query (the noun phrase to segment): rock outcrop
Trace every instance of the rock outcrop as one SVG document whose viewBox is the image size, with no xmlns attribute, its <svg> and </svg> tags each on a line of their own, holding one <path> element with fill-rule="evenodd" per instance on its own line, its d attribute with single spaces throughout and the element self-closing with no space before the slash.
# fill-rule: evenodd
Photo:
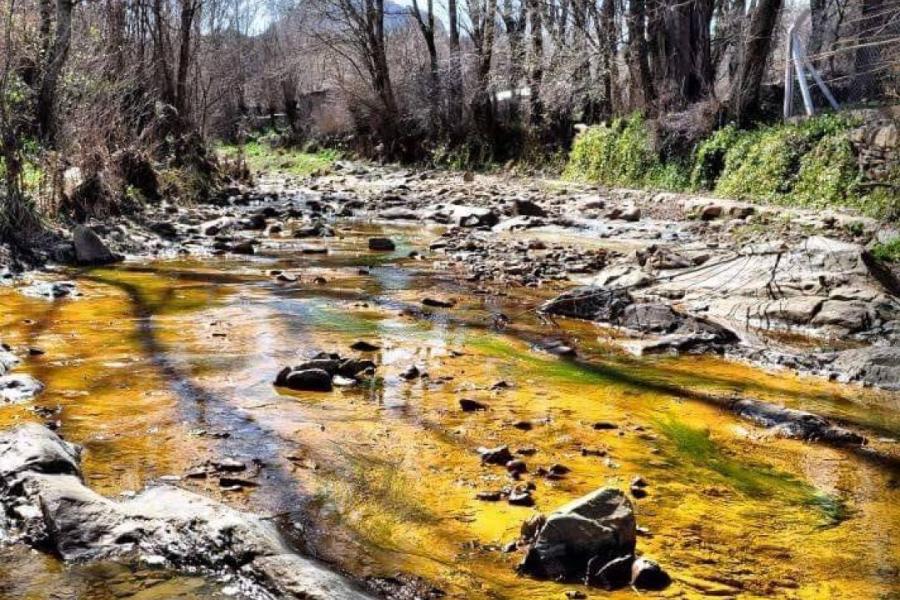
<svg viewBox="0 0 900 600">
<path fill-rule="evenodd" d="M 3 509 L 2 526 L 19 540 L 70 561 L 151 559 L 176 569 L 232 574 L 245 590 L 260 589 L 279 597 L 313 600 L 361 600 L 368 597 L 349 581 L 315 562 L 294 553 L 272 523 L 254 514 L 240 512 L 202 496 L 171 486 L 149 488 L 127 502 L 114 502 L 90 490 L 83 484 L 80 468 L 80 448 L 59 438 L 54 432 L 35 424 L 26 424 L 0 434 L 0 505 Z"/>
</svg>

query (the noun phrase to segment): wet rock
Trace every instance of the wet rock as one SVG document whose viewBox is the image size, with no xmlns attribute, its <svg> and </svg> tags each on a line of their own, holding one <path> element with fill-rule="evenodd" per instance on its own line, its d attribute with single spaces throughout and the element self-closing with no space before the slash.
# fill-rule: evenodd
<svg viewBox="0 0 900 600">
<path fill-rule="evenodd" d="M 476 499 L 483 501 L 494 502 L 501 500 L 502 496 L 502 492 L 498 491 L 485 491 L 476 493 Z"/>
<path fill-rule="evenodd" d="M 399 374 L 401 378 L 408 381 L 414 380 L 420 376 L 420 370 L 414 365 L 412 365 Z"/>
<path fill-rule="evenodd" d="M 74 228 L 73 233 L 73 241 L 77 263 L 83 265 L 104 265 L 114 263 L 122 260 L 122 257 L 112 253 L 94 231 L 84 225 L 79 225 Z"/>
<path fill-rule="evenodd" d="M 332 374 L 349 378 L 357 378 L 361 375 L 374 371 L 376 367 L 375 363 L 371 360 L 363 359 L 349 358 L 340 361 L 335 372 Z"/>
<path fill-rule="evenodd" d="M 467 412 L 483 411 L 488 409 L 487 405 L 481 402 L 471 399 L 465 398 L 459 399 L 459 404 L 462 411 Z"/>
<path fill-rule="evenodd" d="M 39 283 L 21 288 L 21 294 L 32 297 L 40 297 L 54 299 L 65 298 L 73 295 L 77 295 L 77 288 L 75 283 L 70 281 L 51 282 Z"/>
<path fill-rule="evenodd" d="M 508 473 L 515 475 L 519 475 L 527 472 L 527 465 L 523 460 L 519 459 L 513 459 L 506 463 L 505 466 Z"/>
<path fill-rule="evenodd" d="M 396 249 L 395 243 L 391 239 L 384 237 L 374 237 L 368 239 L 368 249 L 375 251 L 392 251 Z"/>
<path fill-rule="evenodd" d="M 636 524 L 631 503 L 621 491 L 611 488 L 602 488 L 560 508 L 549 516 L 534 538 L 523 561 L 518 568 L 521 573 L 544 579 L 563 580 L 583 580 L 586 574 L 588 563 L 593 559 L 605 564 L 615 558 L 633 554 L 636 542 Z"/>
<path fill-rule="evenodd" d="M 528 507 L 534 506 L 535 502 L 532 493 L 532 489 L 522 488 L 512 489 L 507 500 L 510 505 Z"/>
<path fill-rule="evenodd" d="M 585 585 L 611 590 L 619 589 L 629 584 L 632 578 L 632 565 L 634 561 L 634 556 L 629 554 L 604 562 L 601 557 L 595 557 L 588 562 L 585 580 Z"/>
<path fill-rule="evenodd" d="M 301 391 L 318 391 L 327 392 L 332 390 L 332 376 L 326 370 L 313 368 L 311 369 L 293 370 L 284 375 L 282 379 L 281 374 L 275 384 L 294 390 Z"/>
<path fill-rule="evenodd" d="M 254 241 L 244 241 L 235 244 L 230 247 L 229 251 L 235 254 L 246 255 L 251 255 L 255 254 Z"/>
<path fill-rule="evenodd" d="M 504 445 L 494 448 L 481 447 L 476 450 L 480 454 L 482 464 L 488 464 L 505 466 L 506 464 L 514 459 L 508 447 Z"/>
<path fill-rule="evenodd" d="M 671 577 L 662 568 L 659 564 L 654 561 L 642 557 L 635 560 L 631 567 L 631 585 L 640 590 L 661 590 L 666 588 L 671 582 Z"/>
<path fill-rule="evenodd" d="M 361 340 L 356 342 L 351 345 L 351 349 L 362 352 L 373 352 L 377 351 L 381 349 L 381 347 L 363 340 Z"/>
<path fill-rule="evenodd" d="M 742 417 L 751 420 L 764 427 L 770 428 L 776 433 L 784 437 L 813 441 L 821 441 L 836 445 L 858 446 L 866 443 L 866 438 L 846 429 L 834 425 L 822 417 L 803 411 L 786 408 L 751 399 L 743 398 L 731 402 L 731 410 Z"/>
<path fill-rule="evenodd" d="M 422 298 L 422 304 L 429 307 L 448 308 L 455 306 L 455 302 L 451 300 L 442 299 L 430 297 Z"/>
<path fill-rule="evenodd" d="M 16 404 L 29 401 L 42 392 L 44 388 L 43 384 L 32 376 L 25 374 L 13 374 L 9 375 L 0 376 L 0 402 L 10 404 Z"/>
<path fill-rule="evenodd" d="M 211 573 L 227 574 L 259 594 L 308 600 L 361 600 L 368 597 L 343 578 L 294 553 L 273 524 L 252 513 L 243 513 L 188 491 L 166 485 L 150 488 L 125 502 L 114 502 L 95 493 L 83 484 L 79 465 L 80 449 L 62 440 L 50 430 L 34 424 L 28 424 L 0 433 L 0 522 L 12 538 L 53 554 L 65 561 L 84 562 L 134 558 L 135 554 L 158 557 L 171 568 L 194 572 L 198 569 Z"/>
<path fill-rule="evenodd" d="M 626 290 L 610 289 L 595 287 L 581 287 L 566 292 L 541 306 L 540 311 L 544 313 L 595 321 L 616 321 L 626 307 L 634 302 L 633 298 Z"/>
<path fill-rule="evenodd" d="M 523 199 L 517 199 L 514 200 L 513 207 L 513 214 L 519 216 L 530 216 L 543 217 L 547 216 L 546 211 L 538 205 L 532 201 Z"/>
<path fill-rule="evenodd" d="M 607 421 L 600 421 L 592 423 L 592 428 L 596 430 L 613 430 L 618 429 L 618 425 L 614 423 Z"/>
</svg>

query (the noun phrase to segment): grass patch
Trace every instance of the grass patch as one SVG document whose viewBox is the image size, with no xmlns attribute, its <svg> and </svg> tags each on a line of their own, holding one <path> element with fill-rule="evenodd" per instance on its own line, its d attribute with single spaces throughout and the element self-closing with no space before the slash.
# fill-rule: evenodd
<svg viewBox="0 0 900 600">
<path fill-rule="evenodd" d="M 894 263 L 900 263 L 900 236 L 891 239 L 885 242 L 881 242 L 874 245 L 871 251 L 872 255 L 877 259 L 883 262 Z"/>
<path fill-rule="evenodd" d="M 217 151 L 220 156 L 231 159 L 243 157 L 248 167 L 253 171 L 282 173 L 297 176 L 306 177 L 315 172 L 329 169 L 333 163 L 342 157 L 338 151 L 328 149 L 310 152 L 295 148 L 274 148 L 265 142 L 253 141 L 240 146 L 236 145 L 219 145 Z"/>
</svg>

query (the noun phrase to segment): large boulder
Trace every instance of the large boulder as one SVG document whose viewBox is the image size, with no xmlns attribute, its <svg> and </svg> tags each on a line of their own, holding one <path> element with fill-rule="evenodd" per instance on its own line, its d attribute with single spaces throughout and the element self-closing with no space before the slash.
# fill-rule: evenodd
<svg viewBox="0 0 900 600">
<path fill-rule="evenodd" d="M 519 572 L 539 578 L 570 581 L 584 579 L 590 562 L 606 564 L 615 559 L 633 554 L 636 546 L 636 524 L 632 505 L 623 492 L 613 488 L 602 488 L 562 507 L 550 515 L 536 533 L 523 561 L 519 566 Z"/>
<path fill-rule="evenodd" d="M 228 572 L 244 586 L 257 590 L 251 596 L 297 598 L 308 600 L 360 600 L 370 597 L 356 589 L 350 582 L 315 562 L 295 554 L 272 522 L 252 513 L 239 512 L 220 503 L 175 487 L 163 486 L 149 488 L 128 502 L 118 503 L 97 494 L 84 485 L 80 473 L 78 447 L 64 441 L 51 431 L 36 424 L 28 424 L 0 433 L 0 516 L 0 524 L 17 539 L 69 561 L 85 561 L 118 559 L 132 561 L 144 556 L 160 560 L 168 567 L 194 572 L 198 569 L 220 575 Z"/>
<path fill-rule="evenodd" d="M 90 228 L 80 225 L 73 230 L 73 241 L 75 252 L 76 261 L 82 265 L 99 265 L 110 264 L 122 260 L 122 257 L 111 252 L 97 235 Z"/>
<path fill-rule="evenodd" d="M 635 301 L 627 290 L 588 286 L 570 290 L 545 303 L 540 309 L 543 313 L 601 322 L 612 322 L 617 320 L 624 310 Z"/>
</svg>

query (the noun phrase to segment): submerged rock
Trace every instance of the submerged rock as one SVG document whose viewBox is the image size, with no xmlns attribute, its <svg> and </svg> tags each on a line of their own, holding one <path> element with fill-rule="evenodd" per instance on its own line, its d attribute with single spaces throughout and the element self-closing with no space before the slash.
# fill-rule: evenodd
<svg viewBox="0 0 900 600">
<path fill-rule="evenodd" d="M 252 513 L 242 513 L 217 502 L 184 490 L 166 485 L 148 489 L 127 502 L 115 503 L 84 486 L 80 469 L 80 448 L 64 441 L 51 431 L 36 424 L 25 424 L 0 434 L 0 504 L 3 508 L 0 524 L 18 540 L 58 556 L 65 561 L 87 561 L 116 559 L 135 561 L 142 556 L 159 557 L 160 564 L 193 572 L 199 568 L 211 573 L 229 572 L 240 581 L 275 596 L 312 600 L 360 600 L 370 597 L 357 590 L 348 580 L 293 552 L 272 523 Z"/>
<path fill-rule="evenodd" d="M 856 433 L 841 427 L 836 426 L 823 417 L 803 411 L 782 407 L 752 399 L 742 398 L 734 401 L 731 405 L 732 411 L 744 418 L 751 420 L 764 427 L 770 428 L 776 433 L 785 437 L 810 441 L 821 441 L 837 445 L 859 446 L 866 443 L 866 438 Z"/>
</svg>

